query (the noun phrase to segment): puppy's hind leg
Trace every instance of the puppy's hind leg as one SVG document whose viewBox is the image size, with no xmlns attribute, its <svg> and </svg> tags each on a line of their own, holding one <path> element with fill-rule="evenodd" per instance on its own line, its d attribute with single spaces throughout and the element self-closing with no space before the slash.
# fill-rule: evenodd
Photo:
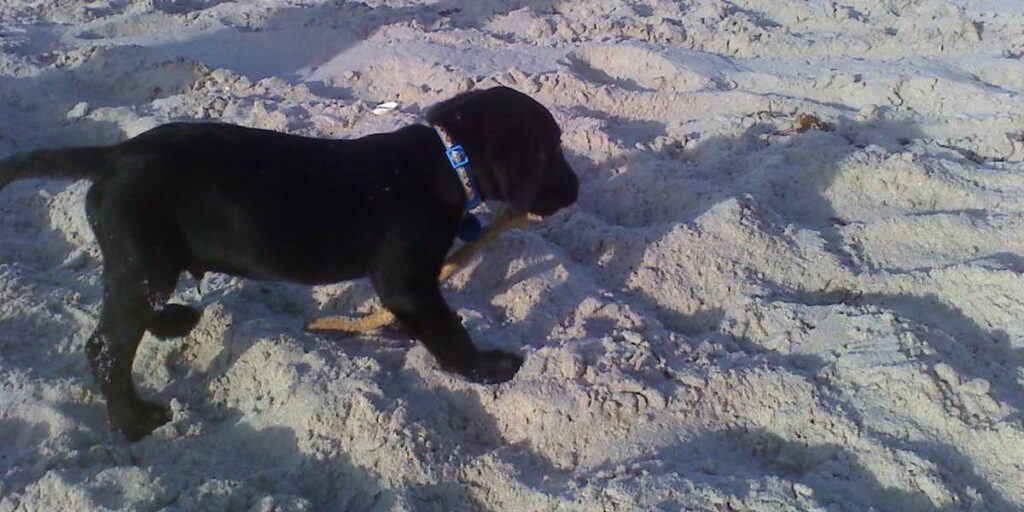
<svg viewBox="0 0 1024 512">
<path fill-rule="evenodd" d="M 200 319 L 201 311 L 196 308 L 180 304 L 165 304 L 148 327 L 148 331 L 156 337 L 162 339 L 186 336 L 193 329 Z"/>
<path fill-rule="evenodd" d="M 144 400 L 138 396 L 132 378 L 132 367 L 138 346 L 146 329 L 156 318 L 157 314 L 153 306 L 169 294 L 176 279 L 175 274 L 164 274 L 160 279 L 144 278 L 140 272 L 126 272 L 120 269 L 104 272 L 104 299 L 99 325 L 87 343 L 87 350 L 93 374 L 107 402 L 108 416 L 113 427 L 123 433 L 130 442 L 139 440 L 170 419 L 169 411 L 164 407 Z M 106 264 L 118 264 L 105 257 Z"/>
<path fill-rule="evenodd" d="M 159 339 L 166 339 L 187 336 L 198 322 L 201 316 L 201 309 L 181 304 L 165 304 L 148 328 L 149 332 Z M 205 272 L 192 268 L 187 271 L 195 279 L 197 292 L 202 295 L 201 283 Z"/>
<path fill-rule="evenodd" d="M 134 202 L 123 200 L 128 194 L 120 194 L 117 201 L 103 201 L 104 192 L 96 184 L 87 196 L 86 210 L 102 252 L 104 293 L 101 315 L 97 328 L 87 343 L 87 351 L 93 374 L 107 402 L 108 417 L 112 426 L 131 441 L 139 440 L 170 419 L 169 411 L 166 407 L 145 401 L 138 395 L 132 379 L 132 367 L 138 346 L 145 332 L 158 318 L 158 308 L 162 306 L 174 289 L 183 266 L 183 247 L 172 228 Z"/>
</svg>

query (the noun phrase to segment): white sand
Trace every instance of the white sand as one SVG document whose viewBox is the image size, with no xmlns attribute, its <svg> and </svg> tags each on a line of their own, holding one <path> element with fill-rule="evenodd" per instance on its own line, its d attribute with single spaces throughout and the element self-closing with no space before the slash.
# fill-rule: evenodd
<svg viewBox="0 0 1024 512">
<path fill-rule="evenodd" d="M 495 387 L 473 385 L 440 372 L 424 349 L 393 331 L 347 339 L 305 334 L 300 325 L 313 316 L 371 309 L 374 295 L 365 282 L 310 288 L 209 276 L 199 296 L 191 279 L 182 280 L 177 299 L 206 305 L 199 327 L 185 340 L 143 339 L 134 377 L 147 396 L 174 404 L 174 421 L 135 445 L 110 432 L 82 348 L 95 323 L 100 299 L 98 251 L 83 217 L 84 183 L 19 181 L 0 194 L 0 511 L 107 510 L 836 510 L 1024 510 L 1024 4 L 1014 0 L 723 1 L 612 0 L 439 2 L 304 0 L 33 0 L 0 2 L 0 155 L 35 147 L 117 141 L 172 119 L 207 118 L 322 137 L 353 137 L 417 122 L 424 107 L 468 88 L 507 84 L 529 93 L 554 110 L 582 185 L 580 203 L 527 232 L 512 232 L 457 278 L 446 292 L 479 345 L 524 351 L 528 361 L 513 382 Z M 797 116 L 807 112 L 830 124 L 832 131 L 793 132 Z M 389 99 L 402 104 L 392 115 L 373 116 L 373 106 Z"/>
</svg>

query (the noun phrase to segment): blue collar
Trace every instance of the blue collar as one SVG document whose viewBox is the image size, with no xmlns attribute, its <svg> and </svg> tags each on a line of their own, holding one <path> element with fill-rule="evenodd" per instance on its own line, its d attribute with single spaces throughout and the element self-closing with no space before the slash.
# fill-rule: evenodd
<svg viewBox="0 0 1024 512">
<path fill-rule="evenodd" d="M 462 146 L 455 143 L 445 129 L 439 126 L 433 126 L 434 129 L 446 148 L 445 152 L 452 168 L 456 174 L 462 187 L 466 194 L 465 210 L 469 212 L 475 209 L 482 204 L 481 197 L 477 188 L 470 169 L 468 156 Z"/>
</svg>

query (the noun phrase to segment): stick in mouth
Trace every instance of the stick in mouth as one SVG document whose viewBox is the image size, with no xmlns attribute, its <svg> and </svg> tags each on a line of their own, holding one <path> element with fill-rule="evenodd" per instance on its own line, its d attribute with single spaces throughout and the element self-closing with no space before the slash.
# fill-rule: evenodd
<svg viewBox="0 0 1024 512">
<path fill-rule="evenodd" d="M 446 260 L 439 274 L 439 281 L 444 282 L 458 269 L 468 263 L 470 259 L 492 242 L 504 231 L 514 228 L 525 228 L 528 220 L 535 220 L 539 217 L 531 215 L 512 215 L 507 208 L 502 208 L 476 241 L 464 245 L 452 253 Z M 359 318 L 352 318 L 344 316 L 332 316 L 315 319 L 307 323 L 305 329 L 311 331 L 336 331 L 358 333 L 369 332 L 391 324 L 395 321 L 394 315 L 388 310 L 383 308 Z"/>
</svg>

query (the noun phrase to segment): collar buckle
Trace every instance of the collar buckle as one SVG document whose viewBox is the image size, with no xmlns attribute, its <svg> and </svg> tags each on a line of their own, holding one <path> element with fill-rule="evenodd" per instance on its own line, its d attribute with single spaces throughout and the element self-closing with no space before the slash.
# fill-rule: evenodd
<svg viewBox="0 0 1024 512">
<path fill-rule="evenodd" d="M 446 154 L 452 167 L 456 169 L 467 166 L 469 163 L 468 155 L 467 154 L 461 145 L 454 145 L 446 148 Z"/>
<path fill-rule="evenodd" d="M 462 146 L 454 143 L 450 135 L 441 126 L 434 126 L 434 128 L 445 147 L 445 154 L 461 185 L 466 195 L 465 209 L 467 213 L 479 207 L 482 203 L 480 195 L 469 168 L 469 160 L 468 155 Z"/>
</svg>

